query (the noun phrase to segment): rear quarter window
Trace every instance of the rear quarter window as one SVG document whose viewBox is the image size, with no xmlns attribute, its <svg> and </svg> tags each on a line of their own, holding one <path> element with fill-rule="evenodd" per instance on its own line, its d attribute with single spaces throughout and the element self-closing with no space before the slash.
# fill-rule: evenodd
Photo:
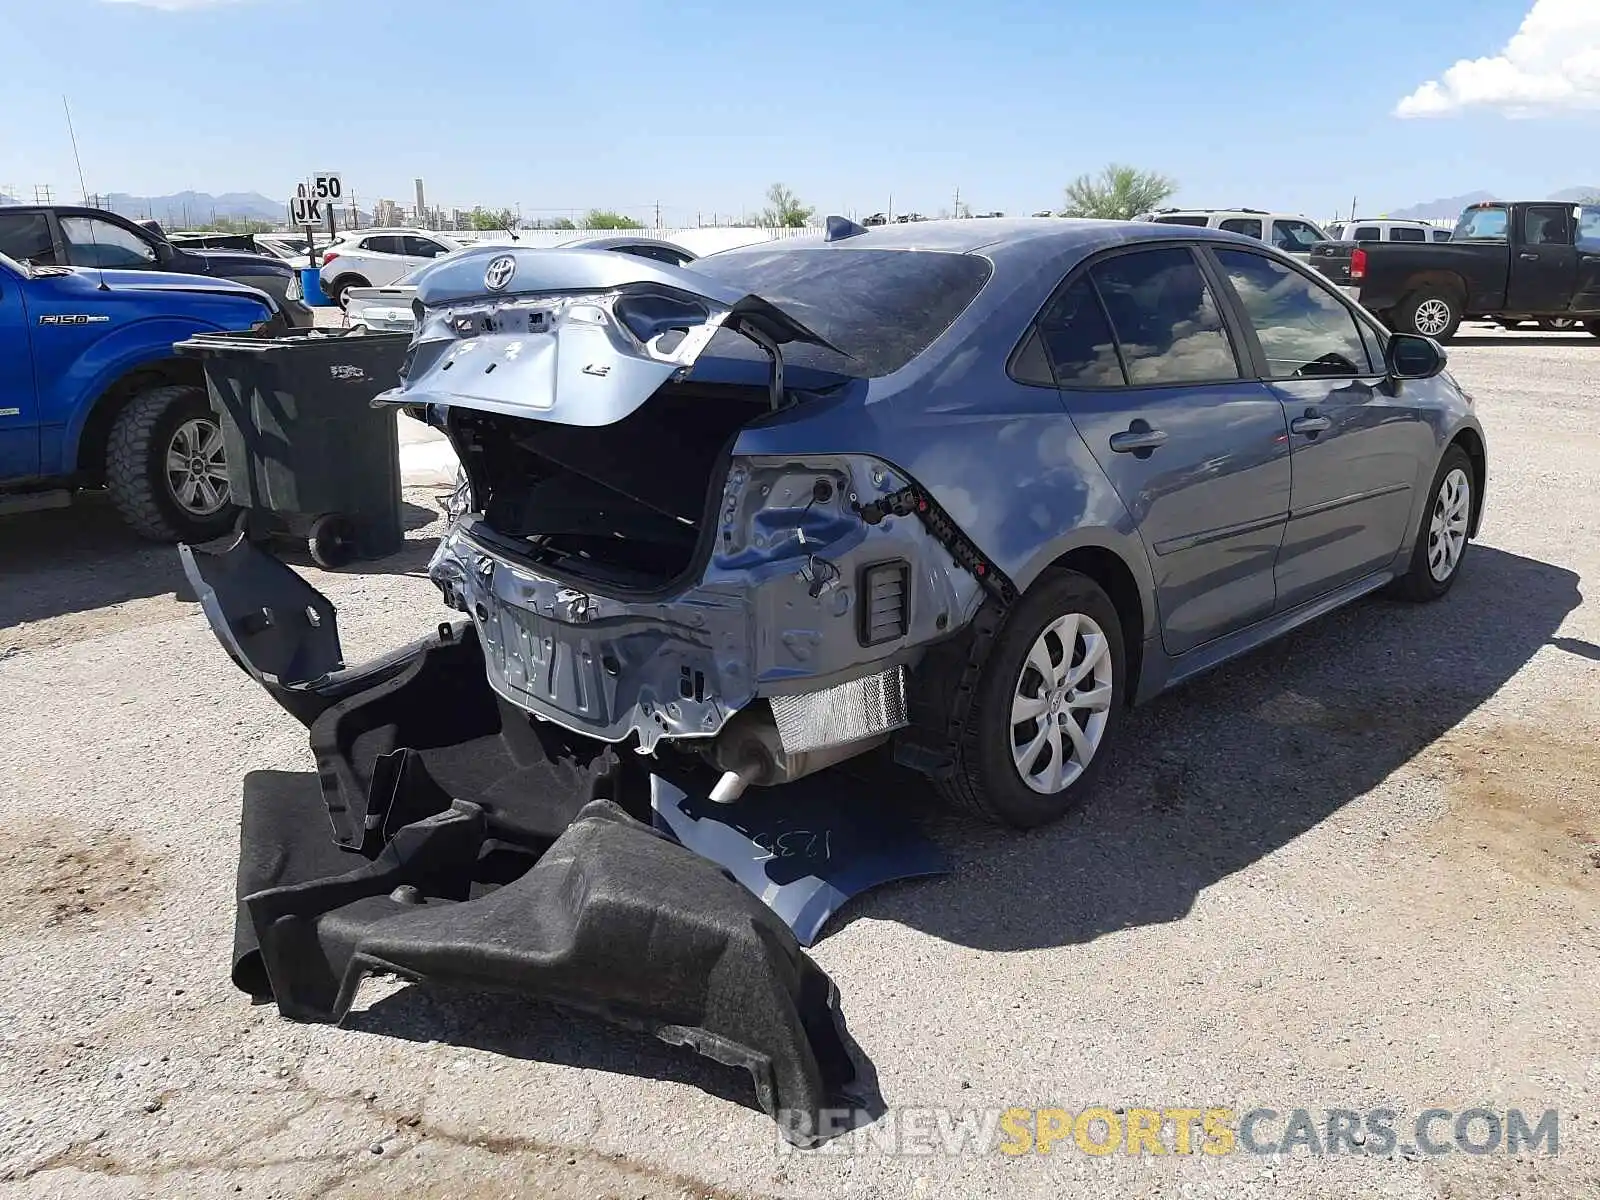
<svg viewBox="0 0 1600 1200">
<path fill-rule="evenodd" d="M 987 259 L 971 254 L 929 251 L 786 247 L 721 253 L 695 261 L 689 269 L 751 293 L 783 310 L 845 352 L 844 359 L 820 347 L 792 344 L 784 348 L 785 360 L 861 377 L 880 377 L 901 369 L 925 350 L 974 301 L 993 271 Z M 710 352 L 744 358 L 747 340 L 734 334 L 718 334 Z"/>
</svg>

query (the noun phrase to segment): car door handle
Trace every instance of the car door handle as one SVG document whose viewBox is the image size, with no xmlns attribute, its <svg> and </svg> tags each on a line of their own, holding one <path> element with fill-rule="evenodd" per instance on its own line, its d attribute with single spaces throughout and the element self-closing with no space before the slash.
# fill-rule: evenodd
<svg viewBox="0 0 1600 1200">
<path fill-rule="evenodd" d="M 1307 414 L 1294 420 L 1290 427 L 1292 432 L 1296 434 L 1313 435 L 1323 432 L 1331 428 L 1332 422 L 1330 418 L 1313 412 Z"/>
<path fill-rule="evenodd" d="M 1519 253 L 1519 258 L 1524 261 L 1538 261 L 1540 256 L 1538 254 L 1530 253 Z"/>
<path fill-rule="evenodd" d="M 1110 447 L 1114 452 L 1127 453 L 1149 452 L 1165 444 L 1168 436 L 1164 431 L 1150 427 L 1147 423 L 1141 420 L 1135 420 L 1130 426 L 1129 430 L 1112 435 L 1109 440 Z"/>
</svg>

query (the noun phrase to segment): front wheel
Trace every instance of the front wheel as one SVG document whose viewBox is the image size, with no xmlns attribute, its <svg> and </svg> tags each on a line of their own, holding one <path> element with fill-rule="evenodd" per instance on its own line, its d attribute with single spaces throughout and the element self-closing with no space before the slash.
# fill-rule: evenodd
<svg viewBox="0 0 1600 1200">
<path fill-rule="evenodd" d="M 1412 292 L 1394 309 L 1397 330 L 1426 336 L 1442 343 L 1451 339 L 1458 330 L 1463 314 L 1461 303 L 1453 293 L 1441 288 L 1429 286 Z"/>
<path fill-rule="evenodd" d="M 1105 760 L 1106 748 L 1118 728 L 1128 688 L 1120 615 L 1104 591 L 1090 577 L 1071 571 L 1054 571 L 1041 578 L 1015 605 L 992 646 L 967 712 L 958 721 L 956 767 L 938 786 L 946 799 L 989 821 L 1020 828 L 1034 827 L 1062 818 L 1085 801 Z"/>
<path fill-rule="evenodd" d="M 1396 581 L 1395 591 L 1401 598 L 1417 601 L 1436 600 L 1448 592 L 1458 576 L 1467 551 L 1473 510 L 1473 473 L 1471 461 L 1459 445 L 1452 445 L 1446 450 L 1435 477 L 1429 502 L 1423 513 L 1408 571 Z"/>
<path fill-rule="evenodd" d="M 142 537 L 163 542 L 199 542 L 218 537 L 231 528 L 237 512 L 231 496 L 220 419 L 211 409 L 204 389 L 190 386 L 168 386 L 149 389 L 134 396 L 117 416 L 110 433 L 106 459 L 106 487 L 125 522 Z"/>
</svg>

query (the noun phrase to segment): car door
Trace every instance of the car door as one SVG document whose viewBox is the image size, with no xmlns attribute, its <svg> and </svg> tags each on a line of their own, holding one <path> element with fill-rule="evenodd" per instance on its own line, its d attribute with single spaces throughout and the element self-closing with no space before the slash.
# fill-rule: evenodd
<svg viewBox="0 0 1600 1200">
<path fill-rule="evenodd" d="M 34 476 L 40 472 L 40 439 L 37 396 L 32 352 L 29 314 L 24 291 L 26 281 L 8 267 L 0 266 L 0 482 Z M 0 227 L 0 244 L 5 241 L 4 230 Z"/>
<path fill-rule="evenodd" d="M 1278 609 L 1287 609 L 1383 568 L 1395 557 L 1407 532 L 1420 462 L 1432 453 L 1433 440 L 1405 386 L 1387 379 L 1378 335 L 1333 289 L 1278 258 L 1248 250 L 1221 247 L 1210 249 L 1228 298 L 1244 320 L 1260 374 L 1288 411 L 1293 474 L 1290 514 L 1275 570 Z"/>
<path fill-rule="evenodd" d="M 1040 320 L 1040 332 L 1067 412 L 1138 527 L 1151 564 L 1165 649 L 1176 655 L 1270 614 L 1274 604 L 1273 566 L 1289 511 L 1290 469 L 1285 413 L 1277 398 L 1242 369 L 1232 336 L 1220 317 L 1213 291 L 1189 247 L 1164 245 L 1116 252 L 1069 279 Z"/>
<path fill-rule="evenodd" d="M 1516 219 L 1515 242 L 1511 249 L 1510 277 L 1507 307 L 1512 311 L 1540 314 L 1566 312 L 1574 295 L 1578 273 L 1578 253 L 1575 247 L 1571 205 L 1525 205 Z"/>
<path fill-rule="evenodd" d="M 1575 313 L 1600 314 L 1600 206 L 1584 205 L 1577 210 L 1577 230 L 1575 239 L 1577 254 L 1577 276 L 1571 308 Z"/>
<path fill-rule="evenodd" d="M 73 266 L 109 269 L 157 269 L 161 264 L 154 243 L 118 223 L 98 217 L 83 215 L 60 215 L 59 223 L 68 263 Z"/>
</svg>

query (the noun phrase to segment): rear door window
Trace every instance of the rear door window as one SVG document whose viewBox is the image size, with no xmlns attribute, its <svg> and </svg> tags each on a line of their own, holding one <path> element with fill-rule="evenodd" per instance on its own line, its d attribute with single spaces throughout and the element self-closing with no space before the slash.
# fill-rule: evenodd
<svg viewBox="0 0 1600 1200">
<path fill-rule="evenodd" d="M 40 266 L 58 265 L 47 215 L 43 213 L 6 213 L 0 209 L 0 253 L 19 262 L 27 262 Z"/>
<path fill-rule="evenodd" d="M 1266 359 L 1268 377 L 1275 379 L 1366 375 L 1373 369 L 1352 309 L 1332 293 L 1281 262 L 1245 251 L 1217 248 L 1216 258 L 1251 322 Z"/>
<path fill-rule="evenodd" d="M 1600 251 L 1600 206 L 1583 206 L 1580 210 L 1577 230 L 1576 243 L 1580 248 L 1591 252 Z"/>
<path fill-rule="evenodd" d="M 1116 255 L 1095 265 L 1091 271 L 1115 334 L 1130 385 L 1142 386 L 1239 379 L 1238 362 L 1214 298 L 1191 251 L 1181 247 L 1160 247 Z"/>
<path fill-rule="evenodd" d="M 1123 386 L 1126 381 L 1108 318 L 1087 275 L 1080 275 L 1076 281 L 1062 289 L 1046 309 L 1039 322 L 1039 333 L 1056 384 L 1065 387 L 1094 387 Z"/>
<path fill-rule="evenodd" d="M 361 244 L 362 249 L 373 252 L 395 254 L 401 253 L 402 238 L 394 235 L 378 235 L 365 238 Z"/>
<path fill-rule="evenodd" d="M 1523 211 L 1522 227 L 1524 244 L 1535 246 L 1564 246 L 1572 244 L 1570 220 L 1570 206 L 1530 206 Z"/>
<path fill-rule="evenodd" d="M 1425 242 L 1428 234 L 1420 228 L 1406 227 L 1392 227 L 1390 231 L 1390 240 L 1398 242 Z"/>
<path fill-rule="evenodd" d="M 1240 234 L 1260 240 L 1262 236 L 1263 227 L 1260 219 L 1231 218 L 1220 221 L 1219 228 L 1225 231 Z"/>
<path fill-rule="evenodd" d="M 1355 229 L 1352 240 L 1359 241 L 1379 241 L 1382 237 L 1381 227 L 1375 226 L 1360 226 Z"/>
</svg>

